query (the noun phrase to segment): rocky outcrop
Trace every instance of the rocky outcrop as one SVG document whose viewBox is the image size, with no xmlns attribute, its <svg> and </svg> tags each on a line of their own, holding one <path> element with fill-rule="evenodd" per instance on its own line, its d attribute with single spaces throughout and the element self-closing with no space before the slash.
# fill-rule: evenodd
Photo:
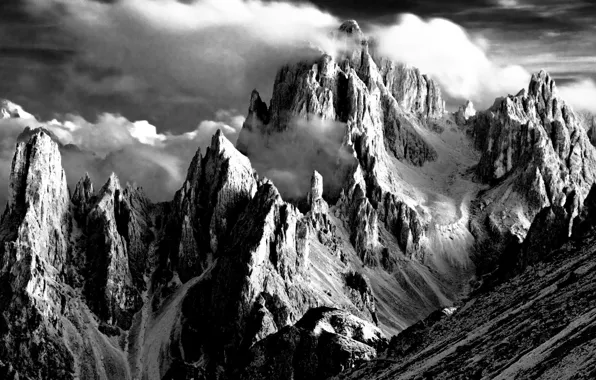
<svg viewBox="0 0 596 380">
<path fill-rule="evenodd" d="M 588 112 L 579 112 L 578 115 L 581 123 L 586 131 L 591 143 L 596 146 L 596 115 Z"/>
<path fill-rule="evenodd" d="M 468 121 L 469 120 L 475 116 L 476 116 L 476 111 L 472 103 L 469 99 L 464 105 L 460 106 L 458 110 L 455 113 L 455 120 L 458 125 L 465 125 Z"/>
<path fill-rule="evenodd" d="M 315 170 L 313 173 L 311 180 L 311 190 L 307 196 L 308 200 L 307 201 L 310 207 L 310 211 L 315 214 L 324 214 L 328 212 L 328 207 L 327 203 L 323 200 L 323 178 L 320 173 Z"/>
<path fill-rule="evenodd" d="M 68 239 L 70 228 L 70 203 L 66 180 L 57 146 L 46 133 L 39 132 L 27 143 L 19 143 L 12 163 L 8 205 L 2 217 L 0 234 L 1 246 L 0 256 L 1 260 L 0 281 L 1 286 L 0 307 L 2 311 L 0 355 L 0 373 L 6 374 L 6 378 L 18 377 L 37 378 L 44 377 L 67 378 L 71 376 L 72 364 L 60 340 L 56 338 L 53 326 L 58 322 L 64 306 L 65 289 L 62 284 L 67 265 L 68 251 Z"/>
<path fill-rule="evenodd" d="M 385 58 L 381 58 L 378 62 L 379 72 L 386 87 L 402 109 L 407 110 L 419 116 L 431 119 L 441 118 L 445 113 L 445 102 L 443 101 L 440 88 L 435 81 L 427 76 L 420 73 L 419 69 L 391 61 Z"/>
<path fill-rule="evenodd" d="M 233 226 L 237 217 L 253 196 L 256 190 L 256 176 L 247 158 L 238 152 L 219 130 L 213 137 L 211 144 L 204 156 L 198 151 L 192 161 L 182 188 L 175 195 L 171 220 L 168 230 L 169 259 L 173 269 L 177 272 L 183 282 L 200 274 L 209 267 L 218 253 L 221 239 L 228 233 Z"/>
<path fill-rule="evenodd" d="M 416 210 L 409 205 L 401 194 L 396 194 L 393 186 L 387 184 L 387 173 L 393 171 L 391 162 L 393 158 L 417 166 L 436 160 L 438 154 L 427 141 L 412 118 L 418 121 L 440 117 L 444 114 L 444 105 L 437 87 L 433 81 L 421 75 L 418 70 L 408 68 L 374 56 L 374 44 L 370 45 L 355 22 L 346 22 L 340 28 L 336 38 L 346 43 L 340 58 L 324 55 L 314 62 L 304 62 L 283 67 L 277 75 L 269 108 L 268 109 L 256 92 L 252 93 L 248 116 L 239 138 L 237 146 L 250 157 L 257 157 L 262 143 L 251 149 L 251 139 L 267 140 L 269 135 L 295 128 L 293 120 L 316 118 L 346 122 L 344 143 L 359 161 L 360 168 L 350 170 L 354 174 L 343 179 L 343 195 L 340 200 L 343 214 L 351 226 L 351 241 L 368 266 L 380 262 L 382 249 L 378 240 L 378 222 L 382 221 L 398 240 L 403 252 L 413 257 L 421 251 L 421 240 L 423 233 L 423 223 Z M 352 182 L 353 176 L 361 176 L 362 182 Z M 387 258 L 391 263 L 396 258 Z"/>
<path fill-rule="evenodd" d="M 251 348 L 247 360 L 250 364 L 242 371 L 240 378 L 248 380 L 267 379 L 325 379 L 353 366 L 357 363 L 375 358 L 377 354 L 377 348 L 382 349 L 386 340 L 380 330 L 373 325 L 340 310 L 327 308 L 316 308 L 308 311 L 301 320 L 293 326 L 289 326 L 262 340 Z"/>
<path fill-rule="evenodd" d="M 264 182 L 246 208 L 238 217 L 238 221 L 231 232 L 215 267 L 211 273 L 211 281 L 197 288 L 196 293 L 187 298 L 185 310 L 188 320 L 186 335 L 189 339 L 183 341 L 185 352 L 197 352 L 196 343 L 201 342 L 209 352 L 220 352 L 226 356 L 215 359 L 222 365 L 237 366 L 238 353 L 255 342 L 285 326 L 293 323 L 301 317 L 307 309 L 318 304 L 315 295 L 308 285 L 309 249 L 308 242 L 308 230 L 301 220 L 301 215 L 294 207 L 284 203 L 272 183 Z"/>
<path fill-rule="evenodd" d="M 510 240 L 519 243 L 524 240 L 534 218 L 544 207 L 566 207 L 570 221 L 580 212 L 582 204 L 595 180 L 596 153 L 575 113 L 559 98 L 555 83 L 545 71 L 533 75 L 528 91 L 496 101 L 490 109 L 475 116 L 472 133 L 477 147 L 482 153 L 476 172 L 481 179 L 495 186 L 484 194 L 480 209 L 493 236 L 498 241 Z"/>
<path fill-rule="evenodd" d="M 81 223 L 85 223 L 84 219 L 92 205 L 92 200 L 95 195 L 93 184 L 91 178 L 87 172 L 84 177 L 79 180 L 76 185 L 73 193 L 71 199 L 76 211 L 76 219 Z"/>
<path fill-rule="evenodd" d="M 85 271 L 86 279 L 84 291 L 90 308 L 103 320 L 126 329 L 130 328 L 133 315 L 141 306 L 141 292 L 146 288 L 144 277 L 149 267 L 148 247 L 153 235 L 149 229 L 148 202 L 140 190 L 130 187 L 122 189 L 116 176 L 112 175 L 99 192 L 85 220 L 84 229 L 87 238 Z"/>
</svg>

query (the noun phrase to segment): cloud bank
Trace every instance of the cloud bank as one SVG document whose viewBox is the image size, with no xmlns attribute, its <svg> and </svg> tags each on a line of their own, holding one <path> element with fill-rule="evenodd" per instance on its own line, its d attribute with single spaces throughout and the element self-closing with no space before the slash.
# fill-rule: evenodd
<svg viewBox="0 0 596 380">
<path fill-rule="evenodd" d="M 596 84 L 593 80 L 586 79 L 578 81 L 561 86 L 558 86 L 560 96 L 577 111 L 587 111 L 596 114 Z"/>
<path fill-rule="evenodd" d="M 310 190 L 310 180 L 315 169 L 324 177 L 324 188 L 326 198 L 333 201 L 338 198 L 348 175 L 353 172 L 357 162 L 350 148 L 342 146 L 346 127 L 345 123 L 328 120 L 323 120 L 311 114 L 308 119 L 298 118 L 291 120 L 288 130 L 281 132 L 275 132 L 265 135 L 260 133 L 258 128 L 254 128 L 253 132 L 243 131 L 243 140 L 254 168 L 262 176 L 271 179 L 286 200 L 304 200 Z"/>
<path fill-rule="evenodd" d="M 63 33 L 73 37 L 72 47 L 77 53 L 72 62 L 65 66 L 64 80 L 69 83 L 73 98 L 80 93 L 104 103 L 129 118 L 147 118 L 155 124 L 169 130 L 180 132 L 189 129 L 189 120 L 205 119 L 218 110 L 246 107 L 251 91 L 256 87 L 263 88 L 265 93 L 271 90 L 277 69 L 286 62 L 314 57 L 318 53 L 312 44 L 332 51 L 332 43 L 328 32 L 341 23 L 333 16 L 310 5 L 281 2 L 230 0 L 204 0 L 192 2 L 180 2 L 176 0 L 123 0 L 113 3 L 107 3 L 83 0 L 29 0 L 30 10 L 39 16 L 59 21 Z M 115 106 L 109 98 L 110 92 L 126 99 Z M 139 107 L 147 112 L 143 116 Z"/>
<path fill-rule="evenodd" d="M 210 118 L 218 109 L 245 108 L 252 89 L 258 87 L 265 98 L 269 96 L 277 69 L 284 63 L 314 57 L 319 51 L 308 46 L 317 46 L 332 54 L 337 49 L 329 33 L 341 23 L 338 18 L 308 3 L 231 0 L 202 0 L 191 2 L 172 0 L 122 0 L 115 2 L 99 2 L 83 0 L 27 0 L 31 11 L 59 21 L 64 33 L 74 37 L 72 49 L 78 53 L 71 64 L 67 65 L 64 76 L 73 98 L 80 93 L 109 105 L 110 112 L 123 114 L 130 119 L 146 119 L 163 129 L 181 132 L 192 128 L 196 120 Z M 454 22 L 440 18 L 423 19 L 412 14 L 402 14 L 390 25 L 370 25 L 368 34 L 376 40 L 381 53 L 395 60 L 413 65 L 439 82 L 447 99 L 456 104 L 468 99 L 472 100 L 481 108 L 490 106 L 496 97 L 516 93 L 528 84 L 531 73 L 520 65 L 498 63 L 515 59 L 511 56 L 494 59 L 490 41 L 480 34 L 471 34 Z M 520 2 L 494 2 L 506 7 L 519 6 Z M 118 95 L 117 106 L 110 102 L 110 95 Z"/>
<path fill-rule="evenodd" d="M 474 38 L 460 26 L 446 19 L 436 18 L 424 20 L 410 13 L 398 17 L 394 25 L 387 27 L 375 27 L 374 34 L 381 54 L 394 60 L 415 66 L 438 81 L 444 91 L 449 97 L 460 100 L 471 99 L 477 104 L 486 107 L 492 103 L 496 97 L 517 92 L 528 84 L 531 76 L 523 67 L 515 65 L 501 66 L 493 62 L 489 57 L 486 50 L 490 48 L 488 41 L 478 37 Z"/>
<path fill-rule="evenodd" d="M 244 119 L 233 110 L 221 110 L 216 113 L 216 120 L 207 120 L 202 122 L 192 131 L 180 134 L 158 133 L 157 128 L 146 121 L 130 121 L 123 116 L 106 113 L 102 114 L 92 123 L 78 115 L 65 115 L 62 119 L 46 122 L 40 121 L 29 115 L 19 118 L 0 119 L 0 183 L 8 184 L 11 164 L 17 138 L 27 127 L 34 129 L 42 127 L 50 131 L 61 145 L 62 163 L 71 189 L 86 172 L 90 174 L 96 186 L 102 186 L 112 172 L 116 173 L 123 184 L 127 182 L 142 187 L 150 198 L 156 201 L 170 200 L 175 192 L 182 184 L 192 158 L 198 148 L 204 148 L 210 143 L 211 137 L 219 128 L 227 138 L 235 143 Z M 0 188 L 0 200 L 4 205 L 8 189 L 7 185 Z"/>
</svg>

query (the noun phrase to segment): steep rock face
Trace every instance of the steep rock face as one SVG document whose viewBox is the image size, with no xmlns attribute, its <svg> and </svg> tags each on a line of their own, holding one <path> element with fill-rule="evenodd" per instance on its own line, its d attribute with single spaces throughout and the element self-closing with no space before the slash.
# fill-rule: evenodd
<svg viewBox="0 0 596 380">
<path fill-rule="evenodd" d="M 399 108 L 395 106 L 396 99 L 385 94 L 382 98 L 382 104 L 385 118 L 384 123 L 384 139 L 387 150 L 393 153 L 396 158 L 406 160 L 414 165 L 421 166 L 426 162 L 434 161 L 437 157 L 436 151 L 422 139 L 418 134 L 409 124 L 405 118 L 400 115 Z"/>
<path fill-rule="evenodd" d="M 496 185 L 484 194 L 480 209 L 492 234 L 497 236 L 497 241 L 509 240 L 522 243 L 533 219 L 543 207 L 563 207 L 567 202 L 571 220 L 577 215 L 596 177 L 595 173 L 596 155 L 585 130 L 581 126 L 575 113 L 559 98 L 555 84 L 548 74 L 543 71 L 533 76 L 528 91 L 496 101 L 490 109 L 477 115 L 473 124 L 473 134 L 478 149 L 483 153 L 477 167 L 477 174 L 483 181 Z"/>
<path fill-rule="evenodd" d="M 0 254 L 1 262 L 0 281 L 2 288 L 0 299 L 0 308 L 2 312 L 0 356 L 0 371 L 7 378 L 17 377 L 40 378 L 46 377 L 69 378 L 73 363 L 63 348 L 63 344 L 56 336 L 55 326 L 64 307 L 65 290 L 62 284 L 66 267 L 70 221 L 70 203 L 66 180 L 57 146 L 46 133 L 39 132 L 27 143 L 18 143 L 12 165 L 8 205 L 2 217 L 0 236 L 2 242 Z"/>
<path fill-rule="evenodd" d="M 590 140 L 592 144 L 596 146 L 596 115 L 592 114 L 588 112 L 583 112 L 578 115 L 582 124 L 585 129 Z"/>
<path fill-rule="evenodd" d="M 465 125 L 468 121 L 469 120 L 475 116 L 476 116 L 476 111 L 472 103 L 469 99 L 464 105 L 460 106 L 458 110 L 455 113 L 455 120 L 458 125 Z"/>
<path fill-rule="evenodd" d="M 326 120 L 338 120 L 346 123 L 345 144 L 353 149 L 361 167 L 355 170 L 352 177 L 361 175 L 364 182 L 345 182 L 344 188 L 345 215 L 357 223 L 352 223 L 352 240 L 365 261 L 372 263 L 378 261 L 377 220 L 385 222 L 400 241 L 400 246 L 411 255 L 419 251 L 419 243 L 424 229 L 417 227 L 423 224 L 417 212 L 386 184 L 387 173 L 391 172 L 390 162 L 393 157 L 416 166 L 437 159 L 437 153 L 428 143 L 408 116 L 407 112 L 425 117 L 435 117 L 443 113 L 442 101 L 434 83 L 421 77 L 418 71 L 396 66 L 385 60 L 382 74 L 368 50 L 368 43 L 363 39 L 356 23 L 346 23 L 341 29 L 340 38 L 346 38 L 346 49 L 343 53 L 344 61 L 339 61 L 326 54 L 314 63 L 302 63 L 282 68 L 277 74 L 271 104 L 268 110 L 256 93 L 252 94 L 249 115 L 238 140 L 238 147 L 250 157 L 258 154 L 250 149 L 250 134 L 259 131 L 264 135 L 280 132 L 292 127 L 292 119 L 317 117 Z M 364 194 L 366 199 L 352 197 L 357 185 Z M 348 33 L 347 37 L 341 37 L 344 32 Z M 429 93 L 433 100 L 426 99 Z M 415 81 L 417 86 L 409 87 Z"/>
<path fill-rule="evenodd" d="M 445 112 L 445 103 L 442 98 L 440 87 L 431 79 L 422 73 L 416 68 L 396 63 L 385 58 L 381 58 L 379 64 L 379 72 L 385 85 L 402 109 L 409 110 L 416 115 L 433 119 L 442 117 Z"/>
<path fill-rule="evenodd" d="M 46 282 L 57 281 L 63 275 L 67 254 L 67 242 L 70 225 L 70 207 L 69 194 L 57 147 L 45 133 L 38 133 L 27 143 L 19 143 L 12 164 L 8 204 L 3 217 L 2 239 L 5 243 L 2 258 L 3 270 L 10 271 L 17 277 L 13 286 L 17 289 L 26 291 L 44 316 L 48 316 L 56 312 L 58 301 L 52 285 Z"/>
<path fill-rule="evenodd" d="M 133 314 L 142 306 L 140 294 L 145 288 L 144 277 L 148 261 L 147 252 L 151 237 L 147 220 L 148 201 L 138 190 L 130 187 L 123 190 L 116 175 L 112 175 L 100 191 L 86 218 L 84 230 L 87 235 L 86 258 L 86 268 L 87 278 L 84 289 L 90 308 L 106 322 L 128 329 L 131 323 Z"/>
<path fill-rule="evenodd" d="M 114 175 L 96 196 L 89 176 L 80 180 L 71 200 L 61 165 L 59 147 L 44 130 L 30 130 L 31 137 L 28 142 L 18 142 L 11 173 L 9 204 L 1 221 L 2 260 L 0 304 L 3 312 L 0 334 L 2 338 L 0 372 L 5 379 L 32 378 L 47 378 L 58 379 L 87 378 L 92 374 L 103 380 L 111 377 L 126 378 L 126 364 L 110 345 L 100 338 L 100 330 L 111 336 L 120 334 L 121 329 L 130 327 L 133 315 L 140 307 L 140 294 L 146 286 L 144 276 L 149 262 L 148 253 L 150 221 L 148 201 L 138 189 L 121 188 Z M 96 313 L 94 318 L 89 308 Z"/>
<path fill-rule="evenodd" d="M 231 240 L 227 242 L 216 266 L 211 273 L 212 280 L 196 290 L 196 294 L 188 298 L 185 310 L 189 317 L 185 335 L 189 339 L 182 342 L 188 360 L 193 358 L 188 352 L 197 352 L 196 344 L 199 340 L 208 352 L 225 352 L 225 357 L 215 358 L 221 364 L 236 365 L 238 352 L 242 349 L 285 326 L 294 322 L 309 308 L 317 304 L 316 296 L 308 286 L 307 270 L 309 265 L 308 230 L 301 220 L 301 214 L 292 206 L 284 203 L 273 184 L 265 182 L 260 185 L 258 191 L 242 213 L 230 234 Z"/>
<path fill-rule="evenodd" d="M 79 180 L 76 185 L 71 200 L 74 206 L 76 211 L 75 217 L 80 223 L 84 223 L 84 218 L 87 214 L 91 205 L 92 200 L 95 195 L 93 184 L 87 172 L 84 177 Z"/>
<path fill-rule="evenodd" d="M 345 369 L 350 368 L 360 361 L 373 359 L 377 354 L 377 348 L 382 349 L 386 340 L 380 330 L 369 323 L 337 309 L 317 308 L 308 311 L 301 320 L 294 325 L 286 327 L 256 344 L 250 350 L 248 360 L 250 364 L 241 374 L 240 379 L 324 379 L 337 374 Z"/>
<path fill-rule="evenodd" d="M 176 194 L 174 200 L 172 222 L 168 227 L 173 237 L 168 242 L 171 248 L 170 259 L 180 278 L 183 282 L 201 273 L 210 265 L 218 251 L 221 238 L 226 235 L 233 226 L 238 216 L 256 191 L 256 176 L 247 158 L 238 152 L 230 142 L 218 130 L 204 157 L 198 151 L 193 159 L 183 186 Z"/>
</svg>

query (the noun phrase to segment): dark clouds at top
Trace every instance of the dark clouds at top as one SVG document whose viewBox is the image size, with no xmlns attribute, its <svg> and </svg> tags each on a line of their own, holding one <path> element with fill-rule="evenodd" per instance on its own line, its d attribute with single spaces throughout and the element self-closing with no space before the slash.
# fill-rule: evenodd
<svg viewBox="0 0 596 380">
<path fill-rule="evenodd" d="M 163 31 L 145 28 L 140 13 L 131 12 L 132 7 L 126 7 L 121 18 L 88 4 L 120 6 L 124 1 L 60 0 L 5 0 L 0 3 L 0 97 L 9 98 L 44 119 L 67 113 L 77 113 L 90 120 L 104 112 L 123 114 L 131 120 L 147 120 L 159 129 L 180 132 L 193 130 L 200 121 L 210 119 L 220 109 L 232 109 L 244 114 L 252 87 L 256 87 L 267 98 L 270 93 L 276 67 L 284 62 L 302 56 L 279 44 L 266 45 L 267 38 L 244 38 L 245 30 L 221 23 L 181 37 L 180 43 L 187 43 L 186 57 L 179 51 L 170 51 L 166 43 L 177 44 L 176 38 L 150 40 Z M 394 24 L 398 14 L 408 12 L 426 19 L 439 17 L 448 19 L 464 27 L 467 32 L 483 41 L 489 58 L 501 65 L 521 65 L 530 72 L 545 68 L 561 83 L 579 81 L 586 78 L 596 79 L 596 2 L 589 0 L 455 0 L 451 1 L 377 0 L 357 1 L 335 0 L 312 0 L 311 4 L 338 20 L 352 18 L 357 19 L 363 27 Z M 112 40 L 86 35 L 85 22 L 80 22 L 79 31 L 68 22 L 80 9 L 112 18 L 115 32 L 122 33 L 122 40 L 129 39 L 129 45 L 111 46 L 117 38 Z M 226 45 L 231 45 L 225 54 L 214 55 L 220 62 L 210 62 L 207 50 L 202 54 L 196 50 L 219 46 L 225 51 Z M 288 8 L 285 15 L 279 6 L 279 19 L 292 23 L 298 8 Z M 177 60 L 181 68 L 166 72 L 165 67 L 172 69 Z M 305 2 L 293 1 L 295 6 L 302 6 Z M 142 1 L 128 0 L 131 5 Z M 139 48 L 135 47 L 134 39 L 138 39 Z M 274 26 L 271 33 L 278 33 Z"/>
<path fill-rule="evenodd" d="M 592 0 L 455 0 L 451 1 L 433 0 L 404 0 L 398 1 L 384 0 L 351 1 L 337 0 L 312 0 L 320 7 L 344 18 L 355 18 L 370 23 L 394 23 L 396 13 L 412 13 L 424 18 L 446 18 L 464 27 L 471 33 L 481 33 L 490 43 L 491 55 L 498 60 L 512 64 L 521 64 L 529 70 L 534 71 L 544 68 L 548 70 L 562 83 L 588 77 L 596 80 L 596 1 Z"/>
</svg>

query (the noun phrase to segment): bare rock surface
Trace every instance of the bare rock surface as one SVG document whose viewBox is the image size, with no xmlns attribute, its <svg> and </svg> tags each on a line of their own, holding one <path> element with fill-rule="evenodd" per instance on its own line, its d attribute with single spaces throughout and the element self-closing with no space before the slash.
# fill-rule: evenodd
<svg viewBox="0 0 596 380">
<path fill-rule="evenodd" d="M 324 379 L 337 374 L 344 370 L 352 367 L 357 363 L 375 358 L 377 354 L 377 349 L 382 349 L 386 343 L 386 339 L 377 327 L 350 314 L 340 310 L 328 308 L 311 309 L 293 326 L 288 326 L 276 333 L 260 341 L 252 347 L 246 360 L 250 364 L 241 372 L 240 379 Z"/>
<path fill-rule="evenodd" d="M 477 239 L 481 241 L 487 240 L 498 251 L 512 244 L 523 244 L 535 217 L 546 207 L 551 207 L 551 211 L 562 207 L 568 215 L 565 219 L 569 225 L 567 236 L 571 235 L 573 219 L 581 212 L 582 206 L 596 178 L 596 152 L 577 116 L 559 97 L 554 81 L 546 72 L 542 71 L 532 76 L 528 92 L 522 91 L 517 95 L 497 100 L 489 110 L 480 113 L 474 118 L 471 131 L 477 147 L 482 153 L 475 172 L 480 179 L 492 185 L 479 199 L 474 210 L 478 217 L 473 228 Z"/>
</svg>

